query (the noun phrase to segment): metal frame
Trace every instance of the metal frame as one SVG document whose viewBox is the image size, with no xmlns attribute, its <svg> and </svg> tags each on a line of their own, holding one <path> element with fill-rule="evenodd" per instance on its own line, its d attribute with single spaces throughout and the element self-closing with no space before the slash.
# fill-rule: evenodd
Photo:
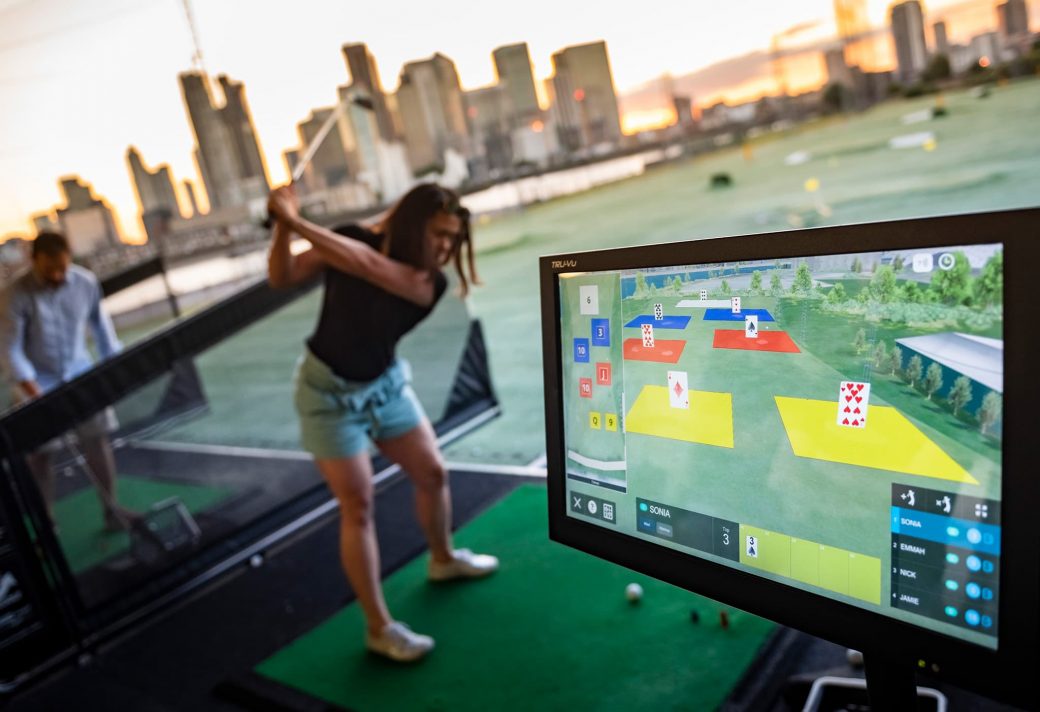
<svg viewBox="0 0 1040 712">
<path fill-rule="evenodd" d="M 1040 632 L 1040 529 L 1033 524 L 1040 510 L 1040 480 L 1031 446 L 1036 428 L 1029 415 L 1040 395 L 1040 389 L 1031 364 L 1038 345 L 1029 290 L 1036 284 L 1040 253 L 1040 209 L 1023 210 L 865 224 L 546 256 L 540 259 L 540 275 L 548 478 L 549 534 L 553 540 L 761 616 L 865 652 L 868 658 L 907 671 L 917 670 L 1006 701 L 1029 705 L 1036 701 L 1032 680 L 1040 660 L 1037 642 Z M 563 426 L 562 359 L 558 273 L 830 255 L 846 253 L 993 243 L 1005 243 L 1005 298 L 1004 302 L 1005 380 L 1002 487 L 1002 545 L 1000 583 L 999 649 L 995 651 L 876 613 L 567 516 Z"/>
</svg>

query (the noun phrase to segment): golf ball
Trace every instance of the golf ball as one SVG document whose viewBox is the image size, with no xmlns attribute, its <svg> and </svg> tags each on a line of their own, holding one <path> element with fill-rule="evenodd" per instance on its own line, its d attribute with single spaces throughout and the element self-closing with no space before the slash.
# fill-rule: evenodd
<svg viewBox="0 0 1040 712">
<path fill-rule="evenodd" d="M 643 592 L 642 586 L 637 583 L 631 583 L 626 586 L 625 593 L 626 597 L 629 601 L 634 603 L 639 601 L 642 598 Z"/>
<path fill-rule="evenodd" d="M 264 557 L 260 554 L 255 554 L 250 557 L 249 561 L 249 565 L 253 568 L 258 568 L 264 564 Z"/>
</svg>

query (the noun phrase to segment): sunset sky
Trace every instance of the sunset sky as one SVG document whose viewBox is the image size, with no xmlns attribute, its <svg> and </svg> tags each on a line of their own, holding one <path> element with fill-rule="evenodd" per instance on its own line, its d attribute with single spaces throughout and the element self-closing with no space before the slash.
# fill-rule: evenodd
<svg viewBox="0 0 1040 712">
<path fill-rule="evenodd" d="M 807 45 L 812 51 L 786 60 L 786 73 L 792 88 L 817 86 L 824 78 L 817 48 L 834 36 L 833 0 L 730 0 L 711 3 L 671 0 L 592 11 L 589 4 L 536 0 L 511 5 L 475 0 L 439 0 L 422 13 L 414 2 L 374 2 L 195 0 L 194 11 L 206 68 L 244 82 L 272 181 L 287 179 L 281 152 L 297 142 L 295 126 L 314 107 L 333 104 L 336 86 L 350 80 L 339 49 L 344 42 L 364 41 L 376 56 L 385 89 L 394 90 L 402 63 L 440 51 L 455 60 L 464 89 L 482 86 L 495 80 L 490 51 L 501 44 L 527 41 L 538 81 L 551 75 L 550 53 L 566 46 L 605 38 L 628 130 L 663 120 L 660 76 L 697 73 L 697 104 L 745 101 L 775 89 L 766 61 L 772 37 L 807 22 L 809 30 L 784 36 L 780 45 L 789 51 Z M 192 42 L 180 0 L 0 0 L 0 236 L 32 234 L 28 216 L 59 203 L 58 177 L 79 173 L 115 208 L 125 239 L 140 240 L 137 206 L 124 157 L 127 145 L 137 145 L 149 165 L 169 163 L 176 179 L 198 180 L 191 156 L 193 138 L 181 100 L 176 74 L 191 68 Z M 995 1 L 933 0 L 926 5 L 929 23 L 946 16 L 953 43 L 996 25 Z M 885 27 L 888 3 L 867 0 L 872 23 Z M 1030 19 L 1034 28 L 1040 15 L 1040 0 L 1030 0 Z"/>
</svg>

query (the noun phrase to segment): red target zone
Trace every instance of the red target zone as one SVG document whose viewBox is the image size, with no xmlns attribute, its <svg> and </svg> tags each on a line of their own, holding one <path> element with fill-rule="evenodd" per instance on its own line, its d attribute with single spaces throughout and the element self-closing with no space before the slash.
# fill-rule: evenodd
<svg viewBox="0 0 1040 712">
<path fill-rule="evenodd" d="M 757 338 L 747 338 L 743 330 L 720 330 L 714 332 L 713 347 L 719 349 L 733 349 L 759 351 L 767 351 L 785 353 L 800 353 L 800 350 L 787 333 L 783 331 L 760 331 Z"/>
<path fill-rule="evenodd" d="M 673 364 L 678 362 L 687 343 L 683 340 L 666 340 L 656 339 L 654 347 L 650 348 L 644 347 L 641 338 L 624 339 L 623 349 L 624 358 L 628 360 L 647 361 Z"/>
</svg>

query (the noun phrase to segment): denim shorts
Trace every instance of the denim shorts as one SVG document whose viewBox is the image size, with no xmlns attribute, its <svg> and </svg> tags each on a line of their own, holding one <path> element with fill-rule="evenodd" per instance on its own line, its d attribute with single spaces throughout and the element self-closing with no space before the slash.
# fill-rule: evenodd
<svg viewBox="0 0 1040 712">
<path fill-rule="evenodd" d="M 411 386 L 411 369 L 406 360 L 396 359 L 379 377 L 367 382 L 347 381 L 337 375 L 308 349 L 298 360 L 294 377 L 295 390 L 294 401 L 299 416 L 302 447 L 318 459 L 333 459 L 349 457 L 367 449 L 369 442 L 399 437 L 421 424 L 426 415 Z"/>
</svg>

